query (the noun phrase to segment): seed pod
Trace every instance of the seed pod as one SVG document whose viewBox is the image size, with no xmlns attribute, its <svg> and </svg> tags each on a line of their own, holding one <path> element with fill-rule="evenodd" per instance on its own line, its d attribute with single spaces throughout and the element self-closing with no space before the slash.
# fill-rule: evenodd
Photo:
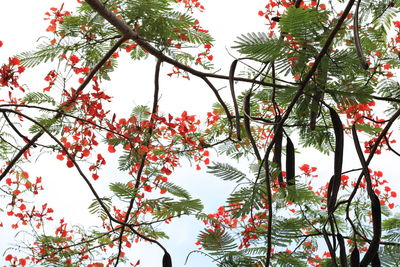
<svg viewBox="0 0 400 267">
<path fill-rule="evenodd" d="M 251 131 L 250 124 L 250 120 L 249 116 L 251 116 L 250 111 L 250 106 L 251 90 L 250 92 L 246 94 L 243 100 L 244 121 L 245 130 L 248 137 L 252 146 L 257 159 L 257 160 L 261 161 L 261 156 L 258 149 L 252 134 Z"/>
<path fill-rule="evenodd" d="M 315 130 L 316 126 L 316 121 L 318 116 L 319 110 L 319 103 L 321 100 L 323 96 L 323 92 L 322 91 L 318 91 L 312 96 L 312 100 L 310 108 L 310 130 Z"/>
<path fill-rule="evenodd" d="M 372 217 L 373 229 L 373 235 L 372 240 L 367 251 L 364 256 L 361 262 L 361 266 L 368 266 L 368 264 L 372 262 L 372 259 L 376 256 L 378 252 L 380 239 L 382 231 L 381 226 L 381 210 L 380 203 L 379 199 L 375 193 L 370 194 L 371 204 Z"/>
<path fill-rule="evenodd" d="M 290 138 L 288 137 L 287 137 L 286 156 L 286 174 L 287 184 L 288 186 L 295 185 L 295 151 L 294 146 Z"/>
<path fill-rule="evenodd" d="M 237 59 L 233 61 L 230 68 L 229 77 L 229 82 L 231 94 L 234 106 L 235 116 L 236 126 L 237 138 L 240 142 L 241 139 L 240 128 L 240 121 L 238 105 L 236 99 L 234 87 L 234 75 L 235 71 L 238 61 L 238 59 Z"/>
<path fill-rule="evenodd" d="M 374 267 L 381 267 L 381 261 L 380 263 L 379 253 L 376 253 L 375 258 L 374 256 L 371 262 L 371 266 Z"/>
<path fill-rule="evenodd" d="M 321 62 L 317 70 L 317 73 L 315 91 L 313 95 L 312 96 L 312 101 L 310 107 L 310 130 L 315 130 L 316 124 L 316 120 L 318 116 L 320 110 L 321 104 L 320 105 L 321 99 L 322 101 L 324 97 L 324 93 L 326 86 L 328 78 L 328 73 L 329 59 L 327 55 L 325 55 L 321 60 Z"/>
<path fill-rule="evenodd" d="M 337 237 L 340 249 L 340 258 L 341 266 L 347 266 L 347 264 L 346 249 L 345 244 L 343 236 L 339 233 L 338 232 Z"/>
<path fill-rule="evenodd" d="M 166 251 L 165 252 L 165 253 L 163 257 L 163 265 L 161 266 L 166 267 L 172 267 L 172 262 L 170 254 Z"/>
<path fill-rule="evenodd" d="M 338 114 L 333 108 L 329 108 L 330 112 L 330 116 L 332 121 L 333 126 L 335 135 L 335 144 L 334 167 L 334 177 L 332 181 L 332 188 L 330 200 L 328 204 L 328 211 L 333 211 L 334 206 L 335 206 L 340 185 L 342 169 L 343 159 L 343 148 L 344 144 L 343 129 L 341 121 Z"/>
<path fill-rule="evenodd" d="M 332 190 L 334 175 L 330 178 L 329 184 L 328 182 L 327 196 L 327 200 L 328 212 L 329 210 L 332 194 Z"/>
<path fill-rule="evenodd" d="M 354 41 L 357 54 L 360 59 L 363 69 L 368 70 L 369 66 L 370 65 L 366 62 L 365 57 L 363 53 L 361 44 L 360 42 L 358 24 L 358 17 L 361 0 L 358 0 L 358 1 L 354 15 L 353 24 Z"/>
<path fill-rule="evenodd" d="M 281 21 L 280 20 L 280 17 L 272 17 L 271 20 L 277 22 Z"/>
<path fill-rule="evenodd" d="M 359 251 L 357 247 L 356 245 L 351 254 L 350 261 L 351 261 L 350 264 L 351 267 L 359 267 L 360 263 L 359 265 L 360 258 Z"/>
<path fill-rule="evenodd" d="M 277 166 L 279 170 L 278 178 L 279 186 L 281 187 L 283 186 L 282 167 L 281 161 L 282 153 L 282 146 L 283 132 L 283 128 L 282 128 L 275 130 L 275 143 L 274 150 L 273 161 Z"/>
</svg>

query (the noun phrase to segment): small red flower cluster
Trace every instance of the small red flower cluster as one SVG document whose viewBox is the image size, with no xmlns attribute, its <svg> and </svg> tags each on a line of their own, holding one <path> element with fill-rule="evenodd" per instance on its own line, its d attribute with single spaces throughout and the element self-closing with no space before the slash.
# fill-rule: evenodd
<svg viewBox="0 0 400 267">
<path fill-rule="evenodd" d="M 9 63 L 7 64 L 3 64 L 0 69 L 0 86 L 9 87 L 12 89 L 17 88 L 24 92 L 26 90 L 21 86 L 20 86 L 18 82 L 19 76 L 21 73 L 25 71 L 25 67 L 20 65 L 21 63 L 19 59 L 15 57 L 11 58 L 9 58 Z"/>
</svg>

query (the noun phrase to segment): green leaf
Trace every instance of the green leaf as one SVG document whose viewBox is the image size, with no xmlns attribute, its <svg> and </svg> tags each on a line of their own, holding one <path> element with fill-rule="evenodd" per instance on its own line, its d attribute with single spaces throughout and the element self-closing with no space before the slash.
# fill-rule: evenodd
<svg viewBox="0 0 400 267">
<path fill-rule="evenodd" d="M 100 204 L 97 199 L 94 199 L 91 204 L 90 204 L 88 209 L 91 214 L 97 214 L 100 218 L 104 219 L 107 218 L 107 214 Z M 111 199 L 107 198 L 101 198 L 102 202 L 106 207 L 108 211 L 111 209 L 112 203 Z"/>
<path fill-rule="evenodd" d="M 39 92 L 29 92 L 23 97 L 23 101 L 27 103 L 32 103 L 36 104 L 49 103 L 53 105 L 55 105 L 56 102 L 55 101 L 52 97 L 46 94 Z"/>
<path fill-rule="evenodd" d="M 207 172 L 216 176 L 224 180 L 230 181 L 234 181 L 239 182 L 246 178 L 246 175 L 237 169 L 230 165 L 226 163 L 223 163 L 213 162 L 213 165 L 209 166 L 207 166 Z"/>
<path fill-rule="evenodd" d="M 241 53 L 248 56 L 263 62 L 272 61 L 285 56 L 286 52 L 285 44 L 283 40 L 275 38 L 269 38 L 266 33 L 262 32 L 258 33 L 249 33 L 246 35 L 241 35 L 235 43 L 238 45 L 232 47 L 237 49 Z"/>
<path fill-rule="evenodd" d="M 188 200 L 191 198 L 191 197 L 188 191 L 181 187 L 172 183 L 170 183 L 166 182 L 168 183 L 163 183 L 162 186 L 164 188 L 168 191 L 167 192 L 177 197 L 184 198 Z"/>
<path fill-rule="evenodd" d="M 136 196 L 137 192 L 137 189 L 128 187 L 129 186 L 125 183 L 122 183 L 119 182 L 115 183 L 111 183 L 109 187 L 112 192 L 119 198 L 123 200 L 129 200 Z"/>
<path fill-rule="evenodd" d="M 235 249 L 237 245 L 234 238 L 227 232 L 226 232 L 222 230 L 215 229 L 217 230 L 209 231 L 203 231 L 199 234 L 198 239 L 201 243 L 204 248 L 205 249 L 211 251 L 223 251 Z"/>
</svg>

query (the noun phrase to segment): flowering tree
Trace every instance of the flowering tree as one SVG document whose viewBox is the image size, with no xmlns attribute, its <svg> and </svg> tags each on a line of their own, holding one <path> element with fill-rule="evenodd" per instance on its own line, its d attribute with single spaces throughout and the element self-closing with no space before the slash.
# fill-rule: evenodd
<svg viewBox="0 0 400 267">
<path fill-rule="evenodd" d="M 0 82 L 2 89 L 0 146 L 3 163 L 0 176 L 3 198 L 2 215 L 12 217 L 14 229 L 31 229 L 32 242 L 18 245 L 18 253 L 5 253 L 5 260 L 12 266 L 116 266 L 121 263 L 140 266 L 140 260 L 127 258 L 124 252 L 135 243 L 146 241 L 157 245 L 165 254 L 159 264 L 165 267 L 172 266 L 172 259 L 163 241 L 166 236 L 159 223 L 171 223 L 183 214 L 193 216 L 206 226 L 197 239 L 198 250 L 194 251 L 211 257 L 218 266 L 348 266 L 394 266 L 399 264 L 400 244 L 400 220 L 394 214 L 396 193 L 384 178 L 382 171 L 369 169 L 370 161 L 386 149 L 398 156 L 392 126 L 400 115 L 398 85 L 393 69 L 399 68 L 400 22 L 394 20 L 400 4 L 394 1 L 309 1 L 269 0 L 258 15 L 265 18 L 266 32 L 243 34 L 233 47 L 244 56 L 233 60 L 228 75 L 213 73 L 212 37 L 193 16 L 194 10 L 203 11 L 204 7 L 198 0 L 106 0 L 85 0 L 72 12 L 53 7 L 47 14 L 49 39 L 35 49 L 9 58 L 0 68 Z M 65 168 L 75 169 L 95 197 L 88 211 L 99 216 L 99 224 L 89 230 L 69 226 L 62 218 L 53 229 L 53 209 L 50 204 L 31 201 L 42 189 L 42 178 L 31 175 L 27 164 L 40 156 L 38 150 L 52 153 L 54 160 L 65 162 Z M 133 61 L 148 57 L 155 57 L 153 106 L 136 106 L 129 117 L 122 117 L 105 107 L 113 100 L 102 87 L 102 83 L 116 67 L 120 53 L 128 53 Z M 216 102 L 204 122 L 184 111 L 178 116 L 169 115 L 158 103 L 162 77 L 159 70 L 163 67 L 172 69 L 168 76 L 186 79 L 196 76 L 214 93 Z M 169 178 L 183 158 L 190 158 L 198 170 L 206 165 L 209 173 L 239 185 L 215 214 L 204 214 L 202 202 Z M 330 178 L 318 176 L 317 168 L 306 164 L 297 167 L 296 162 L 303 147 L 311 146 L 325 154 L 334 153 Z M 59 67 L 50 70 L 44 79 L 49 85 L 37 91 L 28 91 L 20 81 L 22 75 L 39 64 L 57 60 Z M 95 189 L 102 181 L 101 172 L 117 154 L 120 171 L 128 177 L 111 183 L 107 195 Z M 250 160 L 249 172 L 223 162 L 210 162 L 210 149 L 237 159 L 246 158 Z M 357 159 L 350 170 L 343 170 L 346 136 L 351 137 Z M 224 98 L 211 79 L 224 80 L 232 97 Z M 377 105 L 386 107 L 387 112 L 379 114 L 374 110 Z M 248 86 L 247 91 L 236 90 L 237 82 Z M 316 179 L 323 179 L 321 188 L 316 186 Z M 237 76 L 239 66 L 243 73 Z"/>
</svg>

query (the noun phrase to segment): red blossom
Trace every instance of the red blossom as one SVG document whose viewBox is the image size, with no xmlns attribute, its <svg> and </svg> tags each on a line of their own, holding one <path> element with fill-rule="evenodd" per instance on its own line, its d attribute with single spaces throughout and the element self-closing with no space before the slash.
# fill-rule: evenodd
<svg viewBox="0 0 400 267">
<path fill-rule="evenodd" d="M 20 60 L 18 58 L 14 57 L 9 60 L 9 61 L 11 65 L 20 65 Z"/>
<path fill-rule="evenodd" d="M 150 192 L 152 192 L 152 187 L 149 185 L 144 185 L 143 187 L 145 191 Z"/>
<path fill-rule="evenodd" d="M 169 175 L 173 172 L 172 171 L 165 167 L 163 167 L 161 168 L 161 172 L 162 172 L 167 175 Z"/>
<path fill-rule="evenodd" d="M 69 57 L 69 61 L 70 60 L 72 64 L 77 64 L 80 60 L 76 55 L 72 55 Z"/>
<path fill-rule="evenodd" d="M 316 171 L 318 169 L 315 167 L 311 167 L 307 164 L 303 164 L 303 165 L 299 167 L 303 172 L 306 176 L 311 176 L 311 173 Z M 317 177 L 317 175 L 313 175 L 312 177 Z"/>
<path fill-rule="evenodd" d="M 108 151 L 111 153 L 115 153 L 116 151 L 115 147 L 113 145 L 109 145 L 108 147 Z"/>
</svg>

